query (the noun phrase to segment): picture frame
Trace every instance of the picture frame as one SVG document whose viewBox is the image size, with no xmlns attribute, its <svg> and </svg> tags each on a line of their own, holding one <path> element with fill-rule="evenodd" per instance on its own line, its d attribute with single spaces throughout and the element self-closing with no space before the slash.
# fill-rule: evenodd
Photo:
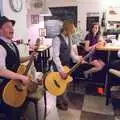
<svg viewBox="0 0 120 120">
<path fill-rule="evenodd" d="M 35 14 L 31 15 L 31 24 L 39 24 L 39 15 L 38 14 Z"/>
<path fill-rule="evenodd" d="M 46 29 L 44 28 L 39 28 L 39 36 L 41 37 L 45 37 L 46 35 Z"/>
</svg>

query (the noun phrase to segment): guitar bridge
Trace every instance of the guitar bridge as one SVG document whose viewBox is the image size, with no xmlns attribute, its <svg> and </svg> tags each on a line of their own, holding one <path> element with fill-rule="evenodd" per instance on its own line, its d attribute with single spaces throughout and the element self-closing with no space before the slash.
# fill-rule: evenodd
<svg viewBox="0 0 120 120">
<path fill-rule="evenodd" d="M 60 88 L 60 85 L 56 82 L 58 81 L 54 80 L 55 85 L 59 88 Z"/>
<path fill-rule="evenodd" d="M 20 86 L 16 85 L 15 86 L 16 90 L 20 92 L 24 91 L 23 90 Z"/>
</svg>

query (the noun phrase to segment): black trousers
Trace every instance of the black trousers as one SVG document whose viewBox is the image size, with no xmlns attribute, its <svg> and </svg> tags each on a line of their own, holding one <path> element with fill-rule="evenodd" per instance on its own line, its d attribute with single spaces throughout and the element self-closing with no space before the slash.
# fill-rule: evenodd
<svg viewBox="0 0 120 120">
<path fill-rule="evenodd" d="M 0 113 L 6 114 L 5 115 L 5 116 L 4 120 L 20 120 L 20 118 L 23 113 L 24 107 L 16 108 L 14 108 L 6 104 L 5 104 L 3 100 L 0 100 Z"/>
</svg>

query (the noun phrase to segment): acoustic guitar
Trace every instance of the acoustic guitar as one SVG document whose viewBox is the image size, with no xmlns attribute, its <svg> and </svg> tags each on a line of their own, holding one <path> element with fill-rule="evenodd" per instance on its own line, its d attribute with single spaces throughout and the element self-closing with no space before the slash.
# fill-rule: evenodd
<svg viewBox="0 0 120 120">
<path fill-rule="evenodd" d="M 3 92 L 2 97 L 5 103 L 10 106 L 13 107 L 17 108 L 18 107 L 22 106 L 26 99 L 28 93 L 28 89 L 29 85 L 28 86 L 24 86 L 19 80 L 10 80 L 6 85 L 3 90 Z M 25 75 L 27 75 L 31 65 L 34 59 L 34 54 L 33 54 L 27 65 L 25 65 L 21 64 L 18 69 L 17 72 L 17 73 Z"/>
<path fill-rule="evenodd" d="M 73 71 L 77 68 L 78 68 L 82 61 L 80 61 L 80 62 L 76 64 L 75 64 L 70 70 L 69 67 L 65 66 L 63 67 L 65 72 L 66 72 L 68 76 L 67 79 L 62 79 L 60 75 L 59 76 L 59 72 L 49 72 L 45 79 L 45 86 L 48 91 L 49 92 L 53 95 L 55 96 L 59 96 L 59 95 L 63 94 L 66 89 L 68 84 L 72 81 L 72 77 L 70 76 Z M 87 55 L 83 57 L 83 60 L 86 60 L 88 58 L 94 53 L 95 49 L 92 49 Z"/>
</svg>

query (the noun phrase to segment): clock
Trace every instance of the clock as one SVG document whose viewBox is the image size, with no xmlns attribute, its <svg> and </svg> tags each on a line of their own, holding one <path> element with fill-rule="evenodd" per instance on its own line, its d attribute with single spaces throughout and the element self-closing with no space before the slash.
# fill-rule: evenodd
<svg viewBox="0 0 120 120">
<path fill-rule="evenodd" d="M 22 9 L 23 5 L 23 1 L 21 0 L 9 0 L 10 6 L 14 12 L 20 12 Z"/>
</svg>

